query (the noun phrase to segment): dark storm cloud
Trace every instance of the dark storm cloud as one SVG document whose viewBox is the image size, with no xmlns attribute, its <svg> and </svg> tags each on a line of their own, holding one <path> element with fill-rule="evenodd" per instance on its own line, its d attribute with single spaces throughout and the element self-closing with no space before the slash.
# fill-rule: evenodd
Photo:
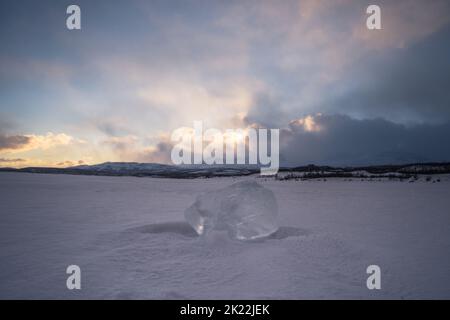
<svg viewBox="0 0 450 320">
<path fill-rule="evenodd" d="M 318 129 L 314 131 L 307 131 L 303 125 L 293 122 L 288 130 L 282 130 L 281 137 L 280 157 L 283 165 L 319 164 L 340 165 L 355 165 L 388 164 L 436 161 L 450 161 L 450 143 L 448 139 L 450 135 L 450 121 L 444 124 L 434 125 L 427 124 L 411 126 L 397 124 L 383 119 L 361 120 L 353 119 L 347 116 L 339 115 L 321 116 L 313 117 L 314 124 Z"/>
<path fill-rule="evenodd" d="M 398 121 L 450 121 L 450 26 L 433 35 L 408 48 L 399 48 L 366 57 L 354 65 L 351 72 L 347 74 L 346 89 L 342 88 L 343 95 L 331 98 L 324 108 L 344 113 L 349 112 L 362 117 L 370 117 L 375 116 Z M 348 83 L 354 84 L 348 87 Z"/>
<path fill-rule="evenodd" d="M 355 60 L 342 72 L 339 81 L 334 81 L 324 86 L 317 93 L 319 103 L 310 106 L 307 113 L 318 112 L 333 114 L 346 114 L 361 119 L 381 118 L 398 123 L 420 123 L 429 122 L 433 123 L 450 121 L 450 25 L 439 31 L 404 48 L 390 48 L 383 50 L 376 50 Z M 281 127 L 291 119 L 303 116 L 305 111 L 301 107 L 304 101 L 300 99 L 292 103 L 293 107 L 286 109 L 283 101 L 265 93 L 257 93 L 245 119 L 247 123 L 258 123 L 267 127 Z"/>
<path fill-rule="evenodd" d="M 263 93 L 258 93 L 254 96 L 252 104 L 247 114 L 244 119 L 244 122 L 249 125 L 251 125 L 255 123 L 264 127 L 272 128 L 276 128 L 281 126 L 286 123 L 289 119 L 287 114 L 281 108 L 282 104 L 279 100 L 267 94 Z"/>
<path fill-rule="evenodd" d="M 19 149 L 24 146 L 28 144 L 30 141 L 30 137 L 19 135 L 13 135 L 11 136 L 0 134 L 0 151 L 8 150 L 13 149 Z"/>
<path fill-rule="evenodd" d="M 27 136 L 15 134 L 10 134 L 10 132 L 14 130 L 17 126 L 17 124 L 6 116 L 0 114 L 1 118 L 0 119 L 0 152 L 4 151 L 20 149 L 30 143 L 31 138 Z M 14 162 L 15 159 L 9 161 L 9 159 L 2 159 L 1 163 L 2 162 Z"/>
<path fill-rule="evenodd" d="M 153 150 L 143 156 L 142 160 L 150 162 L 165 163 L 171 163 L 171 151 L 173 147 L 173 143 L 169 141 L 162 141 L 158 143 L 157 144 L 155 150 Z"/>
</svg>

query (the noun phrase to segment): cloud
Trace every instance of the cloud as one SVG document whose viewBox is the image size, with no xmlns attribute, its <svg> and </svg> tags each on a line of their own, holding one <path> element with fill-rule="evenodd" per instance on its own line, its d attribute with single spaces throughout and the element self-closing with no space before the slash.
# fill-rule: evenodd
<svg viewBox="0 0 450 320">
<path fill-rule="evenodd" d="M 19 153 L 33 150 L 37 149 L 42 150 L 47 150 L 54 147 L 59 146 L 69 145 L 75 143 L 83 143 L 84 141 L 76 139 L 69 135 L 62 133 L 56 134 L 49 132 L 45 135 L 37 135 L 33 134 L 27 135 L 0 135 L 0 153 Z"/>
<path fill-rule="evenodd" d="M 154 109 L 158 109 L 171 114 L 167 122 L 167 127 L 173 129 L 185 125 L 191 125 L 193 121 L 199 120 L 207 122 L 209 125 L 217 127 L 225 125 L 240 112 L 246 112 L 252 101 L 252 93 L 258 85 L 257 83 L 250 83 L 243 80 L 236 79 L 231 84 L 224 81 L 219 84 L 205 82 L 192 79 L 175 79 L 177 80 L 163 78 L 157 84 L 138 90 L 137 94 L 142 100 Z"/>
<path fill-rule="evenodd" d="M 134 148 L 139 140 L 138 137 L 132 135 L 129 135 L 125 136 L 113 136 L 103 140 L 101 144 L 111 147 L 112 149 L 120 154 L 124 154 L 126 155 L 129 151 L 130 149 L 134 149 Z"/>
<path fill-rule="evenodd" d="M 261 126 L 268 127 L 276 128 L 282 126 L 289 120 L 289 116 L 283 109 L 283 103 L 275 96 L 265 92 L 257 92 L 253 97 L 251 105 L 248 111 L 243 118 L 242 124 L 247 125 L 257 124 Z"/>
<path fill-rule="evenodd" d="M 75 161 L 65 160 L 67 161 L 63 161 L 56 164 L 56 166 L 63 167 L 69 167 L 74 166 L 81 163 Z"/>
<path fill-rule="evenodd" d="M 121 161 L 145 162 L 166 163 L 170 163 L 171 161 L 170 157 L 173 144 L 170 139 L 168 134 L 161 134 L 157 136 L 149 138 L 139 138 L 136 136 L 131 135 L 114 137 L 108 137 L 101 142 L 101 146 L 110 149 L 113 157 Z"/>
<path fill-rule="evenodd" d="M 426 121 L 439 114 L 447 103 L 445 90 L 448 86 L 446 78 L 450 73 L 446 70 L 448 53 L 445 47 L 449 45 L 450 2 L 439 0 L 425 3 L 419 0 L 379 1 L 382 12 L 382 30 L 373 31 L 366 28 L 366 8 L 372 2 L 344 0 L 334 1 L 284 1 L 282 5 L 269 1 L 259 1 L 257 6 L 252 2 L 235 2 L 224 15 L 220 23 L 223 28 L 248 44 L 245 54 L 249 56 L 250 66 L 247 70 L 251 76 L 258 77 L 275 95 L 279 101 L 260 100 L 261 107 L 254 107 L 248 114 L 249 120 L 265 123 L 278 126 L 281 119 L 296 117 L 300 113 L 314 113 L 318 112 L 345 113 L 363 118 L 380 117 L 390 120 L 397 113 L 397 121 L 402 121 L 414 114 Z M 397 107 L 403 98 L 407 102 Z M 368 103 L 375 107 L 365 107 Z M 439 99 L 436 105 L 430 104 Z M 397 77 L 390 77 L 395 72 Z M 260 93 L 253 91 L 254 96 Z"/>
<path fill-rule="evenodd" d="M 68 64 L 52 61 L 34 58 L 25 58 L 6 56 L 0 56 L 0 78 L 7 77 L 11 80 L 19 80 L 23 81 L 26 80 L 33 81 L 38 79 L 42 82 L 46 82 L 50 84 L 56 84 L 60 85 L 62 84 L 67 85 L 70 81 L 70 77 L 74 74 L 74 70 Z"/>
<path fill-rule="evenodd" d="M 111 137 L 120 136 L 126 134 L 130 134 L 132 130 L 123 124 L 123 119 L 122 121 L 118 119 L 101 119 L 103 120 L 98 120 L 94 122 L 95 127 L 101 132 L 108 136 L 113 136 Z"/>
<path fill-rule="evenodd" d="M 316 121 L 314 116 L 309 115 L 292 121 L 290 123 L 291 128 L 292 127 L 298 127 L 302 128 L 305 132 L 319 132 L 323 130 L 323 127 L 319 124 Z M 317 115 L 320 116 L 320 115 L 321 114 Z"/>
<path fill-rule="evenodd" d="M 156 146 L 152 148 L 150 148 L 146 154 L 145 153 L 141 159 L 141 160 L 145 162 L 163 163 L 170 164 L 172 163 L 171 158 L 171 151 L 174 145 L 171 141 L 167 141 L 162 141 L 156 144 Z"/>
<path fill-rule="evenodd" d="M 28 162 L 28 160 L 27 159 L 19 158 L 0 158 L 0 167 L 25 167 Z"/>
<path fill-rule="evenodd" d="M 358 120 L 345 115 L 311 115 L 290 122 L 290 128 L 282 130 L 280 140 L 280 157 L 283 165 L 302 165 L 311 163 L 333 165 L 361 165 L 418 162 L 450 161 L 450 150 L 447 146 L 450 133 L 450 122 L 436 125 L 426 124 L 408 126 L 381 119 L 372 119 Z M 320 130 L 310 130 L 313 128 L 320 128 Z"/>
<path fill-rule="evenodd" d="M 13 163 L 24 162 L 27 160 L 20 158 L 10 159 L 4 158 L 0 158 L 0 163 Z"/>
<path fill-rule="evenodd" d="M 13 129 L 16 125 L 16 123 L 14 122 L 4 114 L 2 113 L 0 113 L 0 134 L 4 133 L 11 129 Z"/>
<path fill-rule="evenodd" d="M 8 4 L 0 14 L 7 30 L 0 35 L 1 43 L 7 43 L 0 57 L 0 110 L 21 120 L 21 132 L 77 132 L 91 140 L 86 145 L 75 147 L 79 140 L 66 134 L 24 135 L 0 119 L 0 154 L 28 152 L 48 164 L 89 158 L 94 161 L 167 161 L 171 142 L 157 135 L 184 126 L 191 126 L 194 120 L 203 120 L 206 126 L 222 129 L 255 125 L 273 128 L 290 127 L 282 132 L 290 144 L 305 143 L 312 149 L 305 157 L 286 149 L 286 159 L 293 162 L 315 161 L 354 161 L 361 153 L 376 156 L 363 144 L 356 144 L 353 150 L 329 154 L 319 148 L 326 140 L 317 145 L 311 142 L 337 130 L 336 139 L 346 131 L 337 124 L 348 125 L 348 130 L 363 130 L 356 124 L 368 124 L 377 132 L 383 128 L 398 138 L 399 133 L 414 135 L 417 130 L 395 124 L 413 122 L 445 123 L 450 120 L 450 81 L 449 2 L 445 0 L 424 1 L 418 0 L 377 1 L 382 10 L 382 31 L 369 31 L 365 28 L 366 10 L 371 1 L 339 0 L 333 1 L 287 0 L 282 3 L 270 0 L 231 1 L 193 1 L 188 4 L 147 1 L 132 1 L 111 5 L 106 1 L 86 2 L 83 7 L 98 18 L 89 22 L 89 33 L 61 34 L 61 18 L 50 0 L 32 10 L 22 10 L 19 4 Z M 332 116 L 317 116 L 318 112 L 329 114 L 345 114 L 358 119 L 383 118 L 385 122 L 360 122 Z M 37 9 L 44 18 L 39 29 L 32 24 Z M 408 152 L 424 155 L 408 145 Z M 430 158 L 440 158 L 440 153 L 430 153 Z M 431 126 L 428 130 L 433 132 L 439 127 Z M 406 145 L 407 136 L 399 141 Z M 358 138 L 348 133 L 349 140 Z M 377 140 L 366 133 L 367 139 Z M 398 151 L 393 145 L 388 150 Z M 29 158 L 29 154 L 16 156 Z"/>
<path fill-rule="evenodd" d="M 112 157 L 117 160 L 122 161 L 141 161 L 144 155 L 148 153 L 150 147 L 146 146 L 144 140 L 146 140 L 133 135 L 126 135 L 124 136 L 111 136 L 106 138 L 102 140 L 100 144 L 102 148 L 106 148 L 110 152 Z"/>
<path fill-rule="evenodd" d="M 419 0 L 401 0 L 393 1 L 386 0 L 377 2 L 381 9 L 382 29 L 378 32 L 372 32 L 365 27 L 365 24 L 360 24 L 354 29 L 353 36 L 354 38 L 362 40 L 368 48 L 382 49 L 383 48 L 403 48 L 420 40 L 430 35 L 443 27 L 450 22 L 450 17 L 448 13 L 450 10 L 450 3 L 445 0 L 438 0 L 430 1 L 425 4 Z"/>
<path fill-rule="evenodd" d="M 4 135 L 0 135 L 0 152 L 10 152 L 15 151 L 19 152 L 29 144 L 31 140 L 31 138 L 27 136 L 17 135 L 10 136 Z"/>
<path fill-rule="evenodd" d="M 83 160 L 74 161 L 70 160 L 56 161 L 34 158 L 0 158 L 0 166 L 9 167 L 19 168 L 30 167 L 68 167 L 72 166 L 86 164 Z"/>
<path fill-rule="evenodd" d="M 381 117 L 399 122 L 417 121 L 450 121 L 450 115 L 450 65 L 447 60 L 450 55 L 450 26 L 408 48 L 391 51 L 374 56 L 369 56 L 354 64 L 353 68 L 347 73 L 342 83 L 337 83 L 334 87 L 330 88 L 328 98 L 318 107 L 325 111 L 332 112 L 336 110 L 342 113 L 352 114 L 359 117 Z"/>
<path fill-rule="evenodd" d="M 366 165 L 450 161 L 450 149 L 446 148 L 447 138 L 450 134 L 450 122 L 442 124 L 427 124 L 405 125 L 379 118 L 371 119 L 357 119 L 344 115 L 336 114 L 332 115 L 316 114 L 302 117 L 289 121 L 286 127 L 280 130 L 280 161 L 282 166 L 298 166 L 312 163 L 326 165 Z M 133 136 L 111 137 L 102 143 L 111 148 L 114 155 L 121 161 L 171 163 L 170 155 L 174 142 L 170 141 L 169 134 L 154 137 L 151 141 Z M 245 128 L 261 128 L 266 126 L 255 122 L 247 124 Z M 211 127 L 203 127 L 204 131 Z"/>
</svg>

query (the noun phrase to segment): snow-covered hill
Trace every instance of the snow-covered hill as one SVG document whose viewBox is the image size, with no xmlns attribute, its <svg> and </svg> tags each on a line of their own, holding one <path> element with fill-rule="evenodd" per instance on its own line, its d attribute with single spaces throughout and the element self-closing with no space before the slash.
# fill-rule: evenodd
<svg viewBox="0 0 450 320">
<path fill-rule="evenodd" d="M 245 176 L 260 173 L 260 168 L 255 165 L 171 165 L 152 163 L 122 162 L 104 162 L 106 163 L 91 165 L 82 165 L 65 168 L 56 168 L 32 167 L 19 169 L 7 168 L 0 168 L 0 171 L 11 171 L 41 173 L 70 174 L 117 176 L 162 177 L 169 178 L 189 178 L 208 177 Z M 342 167 L 320 166 L 311 165 L 298 167 L 281 167 L 277 176 L 284 179 L 301 177 L 306 179 L 325 178 L 333 177 L 340 178 L 394 178 L 409 179 L 415 177 L 415 175 L 424 175 L 443 174 L 450 173 L 450 163 L 425 163 L 421 164 L 389 165 L 384 165 L 357 167 Z"/>
<path fill-rule="evenodd" d="M 235 176 L 246 175 L 259 172 L 259 168 L 255 166 L 235 165 L 179 165 L 179 166 L 151 163 L 121 162 L 107 162 L 102 164 L 90 165 L 84 165 L 67 168 L 67 170 L 76 170 L 81 172 L 79 173 L 91 173 L 119 175 L 140 176 L 153 176 L 179 178 L 212 177 L 213 176 Z"/>
</svg>

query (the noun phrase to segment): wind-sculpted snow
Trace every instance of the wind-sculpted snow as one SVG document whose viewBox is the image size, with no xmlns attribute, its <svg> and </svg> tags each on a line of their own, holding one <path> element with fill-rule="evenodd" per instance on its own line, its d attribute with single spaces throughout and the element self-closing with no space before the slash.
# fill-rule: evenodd
<svg viewBox="0 0 450 320">
<path fill-rule="evenodd" d="M 186 209 L 185 214 L 186 219 L 199 235 L 205 235 L 214 230 L 226 230 L 230 237 L 242 240 L 252 240 L 268 236 L 276 231 L 278 228 L 277 218 L 278 210 L 276 199 L 272 191 L 262 186 L 253 180 L 245 180 L 233 184 L 222 189 L 213 191 L 199 195 L 193 205 Z"/>
</svg>

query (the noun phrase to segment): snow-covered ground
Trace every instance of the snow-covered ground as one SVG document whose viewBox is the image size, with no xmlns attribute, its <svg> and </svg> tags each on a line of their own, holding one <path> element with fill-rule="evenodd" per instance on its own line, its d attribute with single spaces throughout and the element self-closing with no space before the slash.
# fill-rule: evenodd
<svg viewBox="0 0 450 320">
<path fill-rule="evenodd" d="M 81 176 L 19 173 L 0 173 L 0 298 L 149 298 L 172 299 L 195 298 L 203 299 L 328 298 L 450 298 L 450 180 L 444 175 L 439 183 L 420 181 L 412 183 L 396 181 L 346 181 L 335 179 L 324 181 L 279 181 L 254 177 L 182 180 L 149 178 Z M 241 179 L 255 179 L 274 192 L 279 204 L 279 231 L 267 239 L 250 242 L 231 240 L 224 234 L 216 233 L 206 238 L 199 238 L 184 220 L 183 212 L 201 192 L 218 189 Z M 81 266 L 81 290 L 69 291 L 66 287 L 66 267 L 73 264 Z M 368 290 L 366 286 L 366 267 L 373 264 L 381 267 L 381 290 Z"/>
</svg>

